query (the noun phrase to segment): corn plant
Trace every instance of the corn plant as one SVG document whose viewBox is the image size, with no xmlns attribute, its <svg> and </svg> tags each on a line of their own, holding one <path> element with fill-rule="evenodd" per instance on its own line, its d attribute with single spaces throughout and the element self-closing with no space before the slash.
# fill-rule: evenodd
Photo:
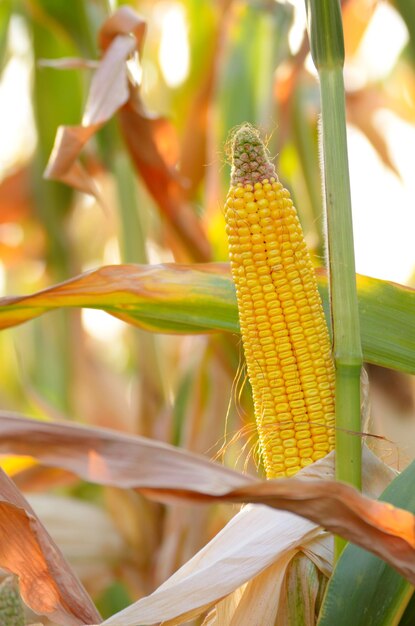
<svg viewBox="0 0 415 626">
<path fill-rule="evenodd" d="M 44 275 L 32 294 L 1 299 L 0 328 L 22 325 L 19 347 L 29 341 L 18 362 L 23 372 L 24 402 L 7 402 L 0 414 L 0 452 L 6 456 L 0 472 L 0 567 L 19 576 L 20 594 L 8 578 L 0 587 L 0 614 L 6 626 L 25 623 L 21 600 L 36 614 L 57 624 L 119 626 L 188 622 L 219 625 L 410 624 L 414 618 L 415 561 L 413 463 L 399 476 L 362 444 L 361 391 L 362 361 L 414 374 L 413 316 L 415 299 L 413 289 L 355 274 L 346 134 L 342 19 L 339 0 L 306 1 L 309 42 L 305 37 L 297 55 L 288 55 L 287 26 L 292 20 L 292 6 L 280 3 L 189 0 L 178 5 L 192 16 L 190 92 L 162 90 L 151 95 L 159 106 L 169 98 L 179 116 L 180 137 L 168 119 L 147 112 L 136 59 L 146 67 L 142 49 L 156 46 L 151 29 L 145 45 L 146 20 L 129 5 L 78 0 L 71 5 L 40 0 L 20 5 L 6 0 L 0 9 L 0 67 L 6 57 L 8 27 L 15 15 L 31 34 L 38 147 L 35 158 L 18 180 L 32 180 L 36 210 L 30 209 L 29 226 L 42 235 L 37 253 L 45 258 Z M 114 418 L 111 403 L 116 392 L 99 368 L 109 354 L 92 355 L 74 308 L 100 309 L 130 325 L 125 380 L 140 376 L 138 411 Z M 321 220 L 315 128 L 306 123 L 304 99 L 292 90 L 309 46 L 319 77 L 321 108 L 321 147 L 325 218 Z M 113 202 L 116 206 L 120 262 L 74 276 L 73 268 L 80 267 Z M 106 551 L 89 536 L 90 572 L 65 542 L 76 523 L 66 507 L 75 508 L 74 496 L 91 501 L 76 513 L 105 537 Z M 183 369 L 177 347 L 157 341 L 166 333 L 204 336 L 198 360 Z M 85 210 L 70 188 L 95 196 L 100 217 L 84 233 L 71 225 L 72 212 Z M 223 144 L 228 131 L 232 167 L 211 164 L 213 140 Z M 266 146 L 255 124 L 268 125 L 273 94 L 278 108 L 278 128 Z M 47 503 L 21 493 L 40 485 L 61 488 Z M 237 364 L 243 358 L 250 387 L 234 391 L 239 411 L 225 406 L 245 372 Z M 327 269 L 315 270 L 316 255 L 324 249 L 321 224 L 327 222 Z M 238 470 L 237 460 L 249 446 L 258 448 L 257 466 L 247 458 L 245 473 Z M 94 69 L 81 123 L 79 114 L 84 85 L 80 73 Z M 296 157 L 283 153 L 291 114 Z M 269 78 L 276 64 L 290 70 L 272 91 Z M 279 179 L 289 178 L 290 162 L 294 191 L 300 215 Z M 160 249 L 173 255 L 175 263 L 147 262 Z M 413 14 L 403 2 L 396 4 L 413 33 Z M 241 510 L 218 514 L 217 504 L 243 503 Z M 207 459 L 206 449 L 224 452 L 225 465 Z M 317 239 L 313 252 L 308 249 L 301 225 Z M 64 309 L 50 323 L 34 319 L 56 309 Z M 215 102 L 221 105 L 222 123 L 215 125 Z M 137 7 L 159 19 L 148 2 Z M 282 151 L 277 169 L 269 155 Z M 3 354 L 12 353 L 4 332 Z M 227 236 L 230 267 L 223 257 Z M 193 506 L 183 513 L 177 502 Z"/>
</svg>

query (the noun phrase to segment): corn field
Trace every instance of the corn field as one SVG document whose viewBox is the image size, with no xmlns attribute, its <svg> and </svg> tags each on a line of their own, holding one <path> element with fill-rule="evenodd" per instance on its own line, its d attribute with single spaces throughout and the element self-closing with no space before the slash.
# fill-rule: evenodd
<svg viewBox="0 0 415 626">
<path fill-rule="evenodd" d="M 415 386 L 415 287 L 413 154 L 415 150 L 415 5 L 405 0 L 0 0 L 0 543 L 0 626 L 140 626 L 156 624 L 206 626 L 409 626 L 415 623 Z"/>
</svg>

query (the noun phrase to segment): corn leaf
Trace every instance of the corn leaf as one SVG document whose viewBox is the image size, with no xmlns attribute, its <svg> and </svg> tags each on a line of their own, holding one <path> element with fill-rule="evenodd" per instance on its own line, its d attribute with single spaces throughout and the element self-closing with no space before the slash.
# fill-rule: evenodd
<svg viewBox="0 0 415 626">
<path fill-rule="evenodd" d="M 42 291 L 26 296 L 0 298 L 0 329 L 17 325 L 52 310 L 64 307 L 78 307 L 99 308 L 129 323 L 152 332 L 173 333 L 239 332 L 235 292 L 227 264 L 212 263 L 188 266 L 168 264 L 155 266 L 137 265 L 123 265 L 103 267 Z M 407 287 L 359 275 L 357 281 L 364 357 L 367 362 L 410 373 L 415 375 L 415 336 L 413 332 L 413 312 L 415 305 L 415 291 Z M 328 321 L 327 277 L 319 270 L 318 275 L 319 286 L 324 302 Z"/>
<path fill-rule="evenodd" d="M 91 623 L 99 619 L 99 615 L 85 590 L 34 512 L 28 503 L 4 472 L 0 469 L 0 567 L 18 576 L 21 595 L 25 603 L 37 613 L 47 615 L 56 623 L 66 626 L 81 626 L 86 623 Z"/>
<path fill-rule="evenodd" d="M 412 2 L 408 2 L 407 0 L 394 0 L 393 4 L 403 19 L 408 30 L 409 36 L 409 45 L 410 51 L 412 58 L 413 63 L 415 63 L 415 8 Z"/>
<path fill-rule="evenodd" d="M 30 172 L 28 166 L 24 166 L 14 170 L 5 176 L 0 183 L 0 203 L 1 209 L 0 224 L 16 220 L 22 220 L 32 213 L 33 209 L 33 200 L 30 194 Z M 3 261 L 7 260 L 2 250 L 1 256 Z"/>
<path fill-rule="evenodd" d="M 93 77 L 81 125 L 73 126 L 60 126 L 56 135 L 55 144 L 45 174 L 47 178 L 60 181 L 89 194 L 99 196 L 96 185 L 79 160 L 80 153 L 87 142 L 114 116 L 118 115 L 122 132 L 131 157 L 136 169 L 143 179 L 150 193 L 195 260 L 208 260 L 210 256 L 209 244 L 203 229 L 190 206 L 186 203 L 183 183 L 173 166 L 177 160 L 178 142 L 174 128 L 168 120 L 150 114 L 144 107 L 138 87 L 130 73 L 127 64 L 134 54 L 142 55 L 146 27 L 145 21 L 128 6 L 122 6 L 104 22 L 99 32 L 99 43 L 103 56 Z"/>
<path fill-rule="evenodd" d="M 330 480 L 333 475 L 333 454 L 314 464 L 308 470 L 309 480 L 285 479 L 261 481 L 211 462 L 204 457 L 149 439 L 124 435 L 109 430 L 78 426 L 55 422 L 41 422 L 4 412 L 0 415 L 0 453 L 33 456 L 43 465 L 66 469 L 87 480 L 102 484 L 136 489 L 160 501 L 183 500 L 202 503 L 215 501 L 264 504 L 305 517 L 310 521 L 340 535 L 386 560 L 411 582 L 415 584 L 415 556 L 414 517 L 411 513 L 363 496 L 350 486 Z"/>
<path fill-rule="evenodd" d="M 411 598 L 400 621 L 399 622 L 399 626 L 412 626 L 415 622 L 415 596 L 413 593 Z"/>
<path fill-rule="evenodd" d="M 4 67 L 6 59 L 7 41 L 11 12 L 11 0 L 3 0 L 0 6 L 0 76 Z"/>
<path fill-rule="evenodd" d="M 329 583 L 318 626 L 339 626 L 352 624 L 356 626 L 387 626 L 398 624 L 401 617 L 413 593 L 413 587 L 401 576 L 384 562 L 366 551 L 349 544 L 344 551 L 339 561 L 333 576 Z M 413 487 L 415 478 L 415 462 L 414 462 L 392 482 L 381 495 L 380 500 L 402 507 L 415 514 L 415 496 Z M 408 608 L 407 619 L 410 612 L 413 616 L 414 605 Z"/>
</svg>

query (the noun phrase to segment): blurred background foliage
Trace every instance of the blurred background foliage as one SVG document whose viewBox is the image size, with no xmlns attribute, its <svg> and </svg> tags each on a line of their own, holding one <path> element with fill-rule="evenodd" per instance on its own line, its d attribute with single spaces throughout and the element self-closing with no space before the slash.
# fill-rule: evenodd
<svg viewBox="0 0 415 626">
<path fill-rule="evenodd" d="M 258 126 L 266 137 L 282 181 L 291 191 L 317 265 L 324 264 L 324 227 L 322 223 L 318 140 L 319 94 L 306 39 L 303 0 L 131 0 L 127 3 L 144 17 L 148 26 L 140 66 L 134 60 L 145 107 L 168 120 L 158 141 L 169 145 L 169 163 L 182 181 L 184 198 L 199 222 L 203 236 L 198 254 L 184 244 L 131 161 L 117 120 L 110 121 L 88 144 L 82 160 L 99 187 L 103 204 L 62 184 L 42 179 L 59 124 L 80 124 L 93 69 L 74 65 L 71 70 L 51 67 L 45 62 L 66 57 L 99 60 L 97 33 L 105 18 L 123 2 L 103 0 L 0 0 L 0 295 L 28 293 L 105 264 L 210 261 L 228 260 L 222 208 L 230 178 L 225 144 L 230 129 L 246 120 Z M 148 335 L 96 310 L 58 312 L 0 335 L 0 400 L 2 407 L 41 417 L 57 417 L 153 437 L 214 457 L 241 469 L 257 472 L 256 442 L 250 416 L 250 399 L 238 337 L 180 337 Z M 415 257 L 413 237 L 415 230 L 413 156 L 415 145 L 415 4 L 411 1 L 344 0 L 343 9 L 346 50 L 345 74 L 357 270 L 361 273 L 414 286 Z M 68 486 L 53 489 L 56 472 L 44 472 L 40 478 L 30 463 L 6 459 L 2 462 L 27 490 L 49 487 L 50 496 L 36 504 L 106 616 L 151 590 L 191 556 L 225 523 L 233 511 L 220 507 L 164 507 L 146 502 L 137 494 L 95 487 L 68 479 Z M 383 436 L 378 448 L 388 461 L 403 469 L 415 454 L 415 446 L 407 443 L 415 435 L 413 382 L 409 377 L 370 367 L 372 431 Z M 71 517 L 69 496 L 81 505 Z M 85 532 L 93 520 L 101 535 Z M 97 567 L 85 567 L 85 559 Z"/>
</svg>

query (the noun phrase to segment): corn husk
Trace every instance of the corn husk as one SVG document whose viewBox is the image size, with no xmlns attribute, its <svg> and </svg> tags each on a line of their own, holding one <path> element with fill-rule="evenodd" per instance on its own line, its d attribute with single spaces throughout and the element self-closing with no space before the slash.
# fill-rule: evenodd
<svg viewBox="0 0 415 626">
<path fill-rule="evenodd" d="M 331 541 L 327 533 L 315 524 L 296 515 L 261 505 L 247 505 L 239 511 L 220 533 L 153 593 L 103 622 L 103 626 L 125 626 L 148 625 L 161 622 L 169 626 L 182 623 L 199 615 L 214 605 L 214 609 L 205 622 L 206 626 L 253 624 L 274 626 L 279 607 L 285 575 L 289 563 L 298 552 L 304 552 L 326 576 L 331 573 L 332 554 Z M 377 498 L 396 474 L 365 448 L 363 456 L 363 478 L 365 494 Z M 334 477 L 334 452 L 299 473 L 303 479 L 329 479 Z"/>
<path fill-rule="evenodd" d="M 25 622 L 23 604 L 21 600 L 18 586 L 15 577 L 6 577 L 0 585 L 0 626 L 25 626 Z"/>
</svg>

